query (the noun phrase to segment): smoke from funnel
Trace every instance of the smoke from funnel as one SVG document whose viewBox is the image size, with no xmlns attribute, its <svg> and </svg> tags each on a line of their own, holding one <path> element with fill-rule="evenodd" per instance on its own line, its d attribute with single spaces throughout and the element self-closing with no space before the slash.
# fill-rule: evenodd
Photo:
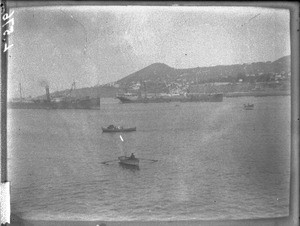
<svg viewBox="0 0 300 226">
<path fill-rule="evenodd" d="M 39 84 L 40 86 L 45 88 L 46 92 L 46 98 L 47 102 L 50 102 L 51 101 L 49 87 L 49 82 L 45 79 L 41 79 L 39 82 Z"/>
<path fill-rule="evenodd" d="M 49 82 L 47 80 L 43 79 L 44 80 L 39 81 L 39 85 L 42 87 L 46 88 L 47 86 L 49 89 Z"/>
<path fill-rule="evenodd" d="M 46 90 L 46 97 L 48 102 L 50 102 L 51 101 L 50 96 L 49 87 L 47 84 L 45 88 Z"/>
</svg>

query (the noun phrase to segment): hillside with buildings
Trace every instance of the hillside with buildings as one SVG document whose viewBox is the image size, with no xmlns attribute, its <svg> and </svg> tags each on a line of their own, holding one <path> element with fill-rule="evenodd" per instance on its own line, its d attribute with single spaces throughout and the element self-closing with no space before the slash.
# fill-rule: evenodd
<svg viewBox="0 0 300 226">
<path fill-rule="evenodd" d="M 226 96 L 231 96 L 235 93 L 255 92 L 264 91 L 269 92 L 271 96 L 274 93 L 290 93 L 290 79 L 291 75 L 290 66 L 291 61 L 290 56 L 285 56 L 273 62 L 259 62 L 248 64 L 226 65 L 207 67 L 201 67 L 185 69 L 176 69 L 162 63 L 157 63 L 150 65 L 115 82 L 103 85 L 78 89 L 67 90 L 51 93 L 53 97 L 66 95 L 70 95 L 81 98 L 89 96 L 91 98 L 99 96 L 103 98 L 115 97 L 119 93 L 124 93 L 137 94 L 140 92 L 145 92 L 156 95 L 161 94 L 169 94 L 204 93 L 222 93 Z M 44 96 L 38 98 L 44 98 Z"/>
<path fill-rule="evenodd" d="M 248 64 L 243 64 L 196 68 L 184 69 L 177 69 L 170 67 L 166 64 L 158 63 L 153 64 L 143 69 L 125 77 L 117 82 L 105 85 L 108 86 L 112 86 L 120 90 L 125 93 L 135 93 L 142 89 L 150 93 L 175 93 L 198 92 L 220 92 L 224 93 L 231 92 L 246 92 L 252 90 L 277 89 L 287 90 L 291 74 L 290 69 L 290 56 L 285 56 L 273 62 L 259 62 Z"/>
</svg>

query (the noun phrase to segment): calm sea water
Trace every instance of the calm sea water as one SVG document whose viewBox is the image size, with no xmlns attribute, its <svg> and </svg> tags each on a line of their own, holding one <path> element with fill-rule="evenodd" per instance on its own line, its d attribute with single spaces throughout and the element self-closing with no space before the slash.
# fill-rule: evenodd
<svg viewBox="0 0 300 226">
<path fill-rule="evenodd" d="M 100 111 L 76 110 L 8 110 L 8 144 L 9 156 L 8 163 L 12 197 L 12 211 L 22 217 L 28 219 L 67 220 L 162 220 L 207 219 L 236 219 L 284 216 L 289 214 L 290 120 L 290 97 L 246 97 L 242 98 L 227 98 L 221 103 L 116 104 L 103 104 Z M 100 163 L 107 160 L 116 160 L 118 156 L 133 153 L 139 158 L 156 159 L 156 162 L 141 160 L 139 169 L 124 168 L 115 161 L 106 165 Z M 137 126 L 137 132 L 118 134 L 102 133 L 101 128 L 110 124 L 121 125 L 125 127 Z M 243 103 L 255 103 L 254 110 L 243 110 Z M 125 142 L 119 138 L 121 134 Z"/>
</svg>

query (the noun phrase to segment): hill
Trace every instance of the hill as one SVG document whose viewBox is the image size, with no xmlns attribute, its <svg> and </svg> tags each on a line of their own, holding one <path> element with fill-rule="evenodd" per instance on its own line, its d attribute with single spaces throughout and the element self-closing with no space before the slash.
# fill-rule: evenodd
<svg viewBox="0 0 300 226">
<path fill-rule="evenodd" d="M 148 82 L 164 82 L 168 83 L 173 82 L 180 80 L 186 80 L 186 81 L 203 83 L 220 80 L 226 80 L 226 78 L 237 78 L 241 74 L 257 74 L 255 75 L 262 74 L 288 72 L 290 71 L 290 56 L 285 56 L 273 62 L 258 62 L 249 64 L 224 65 L 209 67 L 201 67 L 186 69 L 177 69 L 170 67 L 166 64 L 158 63 L 153 64 L 141 70 L 127 76 L 115 82 L 121 86 L 125 86 L 135 82 L 143 81 Z"/>
<path fill-rule="evenodd" d="M 147 84 L 147 90 L 150 92 L 166 92 L 171 89 L 181 87 L 187 87 L 196 84 L 218 82 L 228 82 L 232 83 L 237 82 L 241 79 L 246 82 L 261 82 L 271 80 L 271 77 L 277 74 L 287 75 L 290 71 L 290 56 L 285 56 L 273 62 L 257 62 L 249 64 L 223 65 L 208 67 L 201 67 L 185 69 L 177 69 L 170 67 L 166 64 L 158 63 L 153 64 L 145 68 L 127 76 L 114 83 L 118 85 L 117 86 L 122 88 L 126 92 L 136 90 L 145 83 Z"/>
<path fill-rule="evenodd" d="M 52 93 L 51 96 L 58 96 L 71 94 L 79 98 L 87 96 L 94 97 L 99 96 L 103 97 L 114 97 L 119 92 L 138 92 L 142 86 L 143 87 L 147 86 L 147 92 L 159 93 L 178 92 L 178 90 L 182 90 L 186 91 L 197 84 L 216 83 L 236 83 L 240 81 L 247 83 L 266 82 L 275 80 L 276 75 L 280 75 L 279 80 L 286 79 L 290 76 L 291 60 L 290 56 L 285 56 L 273 62 L 257 62 L 249 64 L 223 65 L 208 67 L 200 67 L 184 69 L 176 69 L 162 63 L 154 63 L 113 83 L 107 84 L 101 86 L 89 87 L 78 89 L 72 91 L 68 90 Z M 39 98 L 44 98 L 44 95 Z"/>
</svg>

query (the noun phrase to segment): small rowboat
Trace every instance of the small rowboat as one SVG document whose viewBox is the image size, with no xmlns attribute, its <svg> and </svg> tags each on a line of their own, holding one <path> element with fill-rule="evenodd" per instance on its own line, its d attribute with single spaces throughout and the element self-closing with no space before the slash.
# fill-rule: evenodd
<svg viewBox="0 0 300 226">
<path fill-rule="evenodd" d="M 102 131 L 105 132 L 129 132 L 136 131 L 136 127 L 128 128 L 119 127 L 109 128 L 103 128 L 102 126 Z"/>
<path fill-rule="evenodd" d="M 254 108 L 254 104 L 246 104 L 248 105 L 244 104 L 244 109 L 247 110 L 253 110 Z"/>
<path fill-rule="evenodd" d="M 124 156 L 119 156 L 121 157 L 118 157 L 120 165 L 121 164 L 134 166 L 138 166 L 139 164 L 139 159 L 137 158 L 128 157 Z"/>
</svg>

